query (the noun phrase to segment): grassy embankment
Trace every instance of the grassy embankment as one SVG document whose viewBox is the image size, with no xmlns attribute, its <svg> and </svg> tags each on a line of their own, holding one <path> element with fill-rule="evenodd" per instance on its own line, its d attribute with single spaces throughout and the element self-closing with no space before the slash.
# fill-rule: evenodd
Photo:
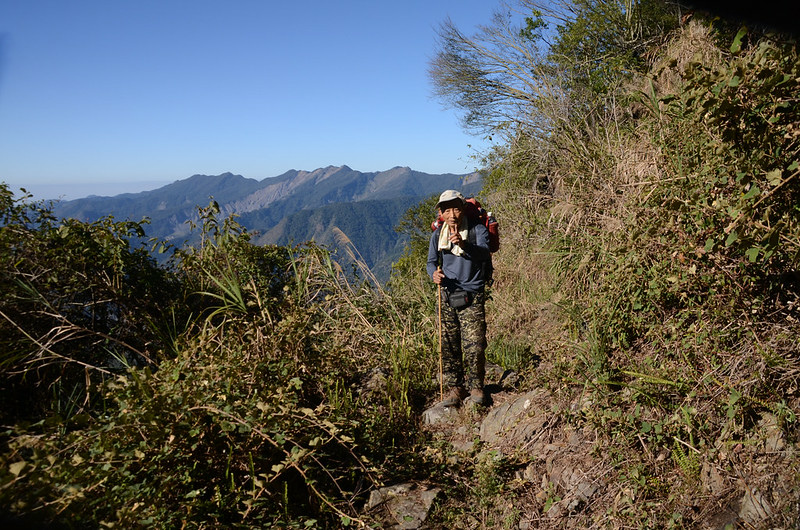
<svg viewBox="0 0 800 530">
<path fill-rule="evenodd" d="M 523 141 L 508 148 L 488 184 L 498 191 L 489 198 L 504 220 L 504 250 L 497 256 L 498 280 L 492 323 L 495 352 L 534 352 L 541 362 L 527 371 L 529 385 L 549 388 L 561 426 L 594 433 L 593 452 L 602 459 L 605 492 L 571 522 L 548 522 L 554 526 L 589 524 L 632 527 L 702 526 L 727 509 L 737 512 L 745 495 L 766 505 L 760 525 L 789 527 L 798 519 L 798 460 L 796 454 L 798 396 L 797 273 L 800 227 L 797 207 L 800 171 L 798 93 L 800 65 L 794 43 L 741 33 L 730 43 L 699 24 L 690 24 L 654 53 L 649 75 L 633 79 L 590 122 L 556 128 L 549 142 L 526 145 Z"/>
</svg>

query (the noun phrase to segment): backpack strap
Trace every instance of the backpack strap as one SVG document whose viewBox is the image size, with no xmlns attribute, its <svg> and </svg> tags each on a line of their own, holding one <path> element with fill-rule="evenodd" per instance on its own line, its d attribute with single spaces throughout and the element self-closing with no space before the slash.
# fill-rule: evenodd
<svg viewBox="0 0 800 530">
<path fill-rule="evenodd" d="M 481 263 L 482 274 L 485 284 L 485 286 L 490 287 L 494 281 L 493 274 L 494 270 L 491 253 L 490 252 L 488 258 Z M 477 245 L 477 236 L 475 233 L 474 227 L 478 224 L 482 224 L 479 220 L 474 222 L 470 222 L 468 229 L 468 240 L 472 245 Z"/>
</svg>

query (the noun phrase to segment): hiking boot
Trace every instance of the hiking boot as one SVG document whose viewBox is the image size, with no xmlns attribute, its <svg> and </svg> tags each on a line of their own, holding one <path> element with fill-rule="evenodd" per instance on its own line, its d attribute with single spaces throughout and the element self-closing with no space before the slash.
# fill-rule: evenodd
<svg viewBox="0 0 800 530">
<path fill-rule="evenodd" d="M 444 398 L 440 403 L 441 406 L 448 407 L 454 407 L 460 406 L 467 395 L 467 393 L 465 389 L 461 387 L 452 387 L 449 391 Z"/>
<path fill-rule="evenodd" d="M 485 405 L 487 401 L 486 395 L 482 388 L 475 388 L 470 391 L 470 395 L 469 397 L 471 401 L 478 405 Z"/>
</svg>

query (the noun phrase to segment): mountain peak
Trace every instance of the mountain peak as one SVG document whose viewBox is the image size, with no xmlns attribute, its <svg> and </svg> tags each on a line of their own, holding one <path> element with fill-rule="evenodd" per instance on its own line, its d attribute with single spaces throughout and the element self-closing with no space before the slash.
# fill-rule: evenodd
<svg viewBox="0 0 800 530">
<path fill-rule="evenodd" d="M 242 179 L 246 179 L 241 175 L 235 174 L 231 172 L 225 172 L 218 175 L 195 174 L 185 180 L 221 180 L 233 178 Z"/>
</svg>

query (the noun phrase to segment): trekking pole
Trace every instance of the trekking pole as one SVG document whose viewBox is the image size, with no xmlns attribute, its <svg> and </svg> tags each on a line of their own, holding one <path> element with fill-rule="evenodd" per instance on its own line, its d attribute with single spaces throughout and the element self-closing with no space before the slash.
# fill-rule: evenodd
<svg viewBox="0 0 800 530">
<path fill-rule="evenodd" d="M 442 327 L 442 291 L 441 282 L 438 285 L 438 321 L 439 325 L 438 329 L 439 341 L 439 372 L 440 394 L 440 401 L 444 401 L 443 384 L 443 355 L 442 334 L 443 336 Z M 442 267 L 437 267 L 440 272 Z"/>
</svg>

